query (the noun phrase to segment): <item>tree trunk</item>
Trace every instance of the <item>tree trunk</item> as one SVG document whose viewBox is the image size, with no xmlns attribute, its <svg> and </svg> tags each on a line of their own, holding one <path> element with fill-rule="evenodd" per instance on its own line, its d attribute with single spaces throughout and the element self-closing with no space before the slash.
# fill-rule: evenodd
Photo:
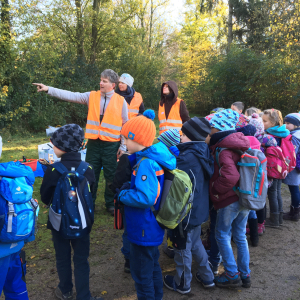
<svg viewBox="0 0 300 300">
<path fill-rule="evenodd" d="M 81 8 L 81 0 L 75 0 L 76 9 L 77 17 L 76 37 L 77 45 L 77 58 L 85 59 L 84 58 L 84 50 L 83 46 L 84 42 L 83 29 L 83 24 Z"/>
<path fill-rule="evenodd" d="M 228 27 L 227 46 L 227 51 L 231 50 L 230 49 L 230 46 L 233 40 L 233 25 L 232 21 L 233 17 L 233 0 L 228 0 L 229 9 L 228 20 Z"/>
<path fill-rule="evenodd" d="M 94 63 L 96 58 L 97 41 L 98 37 L 98 26 L 97 28 L 98 22 L 98 16 L 100 5 L 100 0 L 94 0 L 93 3 L 93 8 L 92 27 L 92 39 L 91 48 L 90 63 Z"/>
<path fill-rule="evenodd" d="M 149 51 L 151 50 L 152 40 L 152 35 L 153 19 L 153 12 L 154 14 L 153 5 L 153 0 L 151 0 L 150 11 L 150 18 L 149 33 Z"/>
<path fill-rule="evenodd" d="M 11 51 L 10 53 L 11 45 L 11 32 L 10 15 L 10 11 L 9 0 L 1 0 L 1 15 L 0 32 L 0 36 L 2 37 L 0 40 L 0 65 L 2 61 L 4 63 L 10 61 L 10 57 Z"/>
</svg>

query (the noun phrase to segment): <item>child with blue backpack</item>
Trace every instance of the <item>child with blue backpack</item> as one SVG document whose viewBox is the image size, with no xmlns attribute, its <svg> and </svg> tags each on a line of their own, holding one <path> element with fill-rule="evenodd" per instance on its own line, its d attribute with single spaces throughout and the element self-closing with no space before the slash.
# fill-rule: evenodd
<svg viewBox="0 0 300 300">
<path fill-rule="evenodd" d="M 300 113 L 292 113 L 287 115 L 284 119 L 284 124 L 285 122 L 286 127 L 290 132 L 292 136 L 292 142 L 295 148 L 296 158 L 297 156 L 296 164 L 296 168 L 291 172 L 287 176 L 283 181 L 283 183 L 287 184 L 289 188 L 291 195 L 291 200 L 290 211 L 283 214 L 283 219 L 291 221 L 299 221 L 300 207 L 300 193 L 299 189 L 300 179 L 299 164 L 300 142 Z"/>
<path fill-rule="evenodd" d="M 181 294 L 186 294 L 191 291 L 192 271 L 192 262 L 194 257 L 197 263 L 197 272 L 195 276 L 198 282 L 202 284 L 204 288 L 213 288 L 215 285 L 213 281 L 214 275 L 209 265 L 208 256 L 203 245 L 200 237 L 201 233 L 201 224 L 208 220 L 209 210 L 209 181 L 214 171 L 214 162 L 209 150 L 208 146 L 205 142 L 211 130 L 209 123 L 205 118 L 194 117 L 183 124 L 182 129 L 181 143 L 177 145 L 179 152 L 177 159 L 177 168 L 185 172 L 189 175 L 194 187 L 194 197 L 192 209 L 188 215 L 182 221 L 183 237 L 178 234 L 174 234 L 179 226 L 172 230 L 174 235 L 171 239 L 175 245 L 174 249 L 175 255 L 174 260 L 176 264 L 176 272 L 175 276 L 168 275 L 164 276 L 164 285 L 171 290 L 176 291 Z"/>
<path fill-rule="evenodd" d="M 0 281 L 0 296 L 4 291 L 5 299 L 29 300 L 25 279 L 26 271 L 25 253 L 22 249 L 25 243 L 34 240 L 36 221 L 38 210 L 37 202 L 32 198 L 33 186 L 35 179 L 33 172 L 28 166 L 23 165 L 19 162 L 10 162 L 0 164 L 0 174 L 1 178 L 0 185 L 0 215 L 5 217 L 0 219 L 0 268 L 1 272 Z"/>
<path fill-rule="evenodd" d="M 163 241 L 164 231 L 157 222 L 153 210 L 158 210 L 160 205 L 161 196 L 164 184 L 164 172 L 163 167 L 172 170 L 176 168 L 176 160 L 163 143 L 159 143 L 152 145 L 155 137 L 156 129 L 153 120 L 156 114 L 151 110 L 146 110 L 143 115 L 138 116 L 130 120 L 122 127 L 121 134 L 124 138 L 127 149 L 130 154 L 136 153 L 137 166 L 133 170 L 131 181 L 130 189 L 122 190 L 117 197 L 125 206 L 125 215 L 127 227 L 128 240 L 130 241 L 130 271 L 135 283 L 138 300 L 151 300 L 163 298 L 163 285 L 161 268 L 158 261 L 159 255 L 158 247 Z"/>
<path fill-rule="evenodd" d="M 71 248 L 73 248 L 74 256 L 73 254 L 75 285 L 77 294 L 76 300 L 99 300 L 103 298 L 92 297 L 89 288 L 89 265 L 88 261 L 90 245 L 90 237 L 89 232 L 92 226 L 88 226 L 88 221 L 82 211 L 86 212 L 87 203 L 89 204 L 88 209 L 93 212 L 93 207 L 91 194 L 95 186 L 95 178 L 92 166 L 86 163 L 81 161 L 81 154 L 78 152 L 84 139 L 84 132 L 80 126 L 76 124 L 67 124 L 54 132 L 50 140 L 54 146 L 54 152 L 61 161 L 49 166 L 46 170 L 40 190 L 42 202 L 48 205 L 52 204 L 49 209 L 49 219 L 46 228 L 51 229 L 56 258 L 56 263 L 59 280 L 59 284 L 55 291 L 56 298 L 63 299 L 73 300 L 73 290 L 71 260 Z M 75 219 L 69 219 L 59 224 L 55 222 L 61 211 L 54 212 L 54 206 L 61 205 L 61 210 L 66 210 L 75 204 L 78 206 L 79 215 L 81 220 Z M 81 186 L 71 186 L 76 180 L 71 178 L 68 172 L 74 173 L 78 179 L 81 175 L 86 179 L 89 185 L 89 189 L 87 196 L 90 201 L 85 203 L 83 195 L 80 190 Z M 83 234 L 78 238 L 66 238 L 72 230 L 77 231 L 82 230 Z M 71 188 L 67 191 L 64 190 L 65 183 L 60 185 L 63 178 L 70 182 Z M 71 214 L 63 214 L 71 218 Z M 69 226 L 67 224 L 74 224 Z"/>
</svg>

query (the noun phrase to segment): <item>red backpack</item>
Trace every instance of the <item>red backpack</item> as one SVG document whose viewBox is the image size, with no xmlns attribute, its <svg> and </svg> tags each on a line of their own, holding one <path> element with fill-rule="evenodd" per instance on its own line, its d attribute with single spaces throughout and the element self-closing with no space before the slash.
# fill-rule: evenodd
<svg viewBox="0 0 300 300">
<path fill-rule="evenodd" d="M 294 145 L 292 143 L 292 135 L 288 135 L 287 137 L 281 139 L 281 146 L 273 147 L 268 147 L 266 150 L 266 156 L 268 160 L 267 167 L 268 177 L 278 179 L 284 179 L 287 175 L 289 173 L 295 169 L 296 163 L 296 157 Z"/>
</svg>

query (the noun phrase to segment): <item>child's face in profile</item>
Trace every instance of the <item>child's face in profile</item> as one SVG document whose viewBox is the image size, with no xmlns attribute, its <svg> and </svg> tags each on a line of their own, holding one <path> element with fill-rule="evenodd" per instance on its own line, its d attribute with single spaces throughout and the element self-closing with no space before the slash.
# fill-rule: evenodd
<svg viewBox="0 0 300 300">
<path fill-rule="evenodd" d="M 124 138 L 124 144 L 126 147 L 129 154 L 131 154 L 135 153 L 144 149 L 145 147 L 132 140 L 125 137 Z"/>
<path fill-rule="evenodd" d="M 182 135 L 180 137 L 181 143 L 184 143 L 191 142 L 191 141 L 183 132 Z"/>
<path fill-rule="evenodd" d="M 266 114 L 265 113 L 262 117 L 263 122 L 264 126 L 264 129 L 267 130 L 267 129 L 275 126 L 275 124 L 274 123 L 270 121 L 269 116 Z"/>
<path fill-rule="evenodd" d="M 297 127 L 294 125 L 288 122 L 285 122 L 286 126 L 286 128 L 290 131 L 292 131 L 296 129 Z"/>
<path fill-rule="evenodd" d="M 242 110 L 239 110 L 237 106 L 233 105 L 231 105 L 231 109 L 239 113 L 240 115 L 242 112 Z"/>
</svg>

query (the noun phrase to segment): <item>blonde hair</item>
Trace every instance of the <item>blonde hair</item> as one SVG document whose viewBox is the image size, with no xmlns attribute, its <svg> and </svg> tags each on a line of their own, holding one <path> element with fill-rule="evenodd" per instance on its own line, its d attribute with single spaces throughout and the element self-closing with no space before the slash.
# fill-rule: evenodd
<svg viewBox="0 0 300 300">
<path fill-rule="evenodd" d="M 251 117 L 253 113 L 257 113 L 257 114 L 261 113 L 261 110 L 255 107 L 251 107 L 247 109 L 246 108 L 245 114 L 249 117 L 250 115 Z"/>
<path fill-rule="evenodd" d="M 276 125 L 282 126 L 283 124 L 283 119 L 281 111 L 274 109 L 266 109 L 268 110 L 264 110 L 263 114 L 268 116 L 268 117 L 270 121 L 271 122 L 275 124 L 274 126 L 278 126 Z"/>
</svg>

